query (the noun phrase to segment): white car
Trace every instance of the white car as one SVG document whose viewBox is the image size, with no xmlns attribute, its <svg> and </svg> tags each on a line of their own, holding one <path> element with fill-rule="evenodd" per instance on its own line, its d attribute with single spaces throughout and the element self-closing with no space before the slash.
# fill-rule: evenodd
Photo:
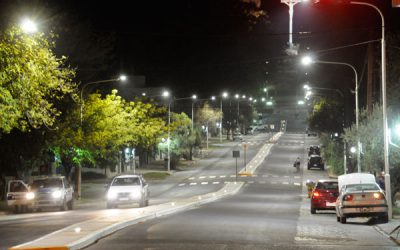
<svg viewBox="0 0 400 250">
<path fill-rule="evenodd" d="M 26 211 L 32 207 L 32 203 L 34 198 L 34 193 L 30 192 L 28 186 L 21 180 L 11 180 L 8 182 L 7 189 L 7 206 L 11 209 L 13 209 L 15 213 Z"/>
<path fill-rule="evenodd" d="M 382 222 L 387 223 L 388 221 L 388 207 L 385 195 L 382 189 L 375 183 L 362 183 L 360 184 L 351 184 L 343 185 L 341 189 L 338 197 L 336 203 L 336 209 L 337 221 L 342 223 L 346 223 L 347 218 L 354 217 L 376 217 L 382 220 Z"/>
<path fill-rule="evenodd" d="M 121 175 L 113 178 L 113 179 L 109 185 L 107 185 L 106 200 L 107 208 L 111 208 L 115 207 L 119 205 L 128 204 L 138 203 L 140 207 L 148 206 L 149 202 L 149 190 L 148 185 L 144 179 L 141 175 Z"/>
</svg>

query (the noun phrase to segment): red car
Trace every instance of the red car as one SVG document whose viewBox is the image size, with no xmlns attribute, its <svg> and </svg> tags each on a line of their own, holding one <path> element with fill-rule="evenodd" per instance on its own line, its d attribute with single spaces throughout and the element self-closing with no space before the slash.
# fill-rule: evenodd
<svg viewBox="0 0 400 250">
<path fill-rule="evenodd" d="M 311 214 L 315 214 L 317 210 L 335 210 L 335 208 L 336 200 L 339 194 L 338 185 L 338 181 L 330 180 L 319 180 L 316 184 L 312 192 L 311 197 L 311 203 L 310 210 Z"/>
</svg>

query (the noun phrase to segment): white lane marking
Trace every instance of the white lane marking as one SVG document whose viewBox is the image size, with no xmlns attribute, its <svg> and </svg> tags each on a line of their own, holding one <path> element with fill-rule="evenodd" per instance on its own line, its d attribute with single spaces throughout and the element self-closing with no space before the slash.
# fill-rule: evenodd
<svg viewBox="0 0 400 250">
<path fill-rule="evenodd" d="M 219 184 L 221 182 L 216 181 L 218 182 L 213 182 L 213 184 Z"/>
<path fill-rule="evenodd" d="M 209 183 L 207 182 L 201 182 L 201 185 L 207 185 Z"/>
<path fill-rule="evenodd" d="M 205 176 L 200 176 L 199 179 L 203 179 L 207 177 Z"/>
<path fill-rule="evenodd" d="M 236 177 L 236 175 L 230 175 L 230 177 Z"/>
<path fill-rule="evenodd" d="M 295 179 L 299 179 L 301 177 L 299 176 L 294 176 Z"/>
<path fill-rule="evenodd" d="M 194 180 L 196 178 L 194 177 L 190 177 L 189 180 Z"/>
<path fill-rule="evenodd" d="M 300 183 L 294 183 L 294 185 L 299 186 L 302 184 Z"/>
<path fill-rule="evenodd" d="M 289 178 L 289 176 L 284 176 L 284 178 Z"/>
<path fill-rule="evenodd" d="M 271 177 L 275 178 L 279 178 L 279 176 L 274 175 Z"/>
<path fill-rule="evenodd" d="M 267 174 L 263 175 L 261 176 L 265 178 L 266 178 L 270 175 L 265 175 Z"/>
<path fill-rule="evenodd" d="M 220 178 L 225 178 L 226 176 L 225 175 L 221 175 Z"/>
<path fill-rule="evenodd" d="M 187 183 L 182 183 L 177 186 L 185 186 L 186 184 Z"/>
<path fill-rule="evenodd" d="M 252 175 L 252 177 L 257 177 L 257 175 Z"/>
<path fill-rule="evenodd" d="M 290 184 L 287 182 L 282 182 L 282 184 L 286 185 Z"/>
<path fill-rule="evenodd" d="M 191 186 L 196 185 L 198 184 L 196 183 L 190 183 Z"/>
<path fill-rule="evenodd" d="M 217 177 L 215 176 L 209 176 L 209 178 L 213 179 Z"/>
</svg>

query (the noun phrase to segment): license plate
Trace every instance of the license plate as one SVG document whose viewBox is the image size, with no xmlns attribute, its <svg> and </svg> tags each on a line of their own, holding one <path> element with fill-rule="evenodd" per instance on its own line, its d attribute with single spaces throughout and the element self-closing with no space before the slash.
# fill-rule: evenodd
<svg viewBox="0 0 400 250">
<path fill-rule="evenodd" d="M 126 201 L 130 199 L 127 198 L 119 198 L 120 201 Z"/>
<path fill-rule="evenodd" d="M 336 205 L 335 202 L 326 202 L 326 206 L 329 207 L 334 207 Z"/>
<path fill-rule="evenodd" d="M 369 208 L 365 207 L 366 208 L 359 208 L 359 211 L 362 212 L 369 212 L 373 211 L 373 208 Z"/>
</svg>

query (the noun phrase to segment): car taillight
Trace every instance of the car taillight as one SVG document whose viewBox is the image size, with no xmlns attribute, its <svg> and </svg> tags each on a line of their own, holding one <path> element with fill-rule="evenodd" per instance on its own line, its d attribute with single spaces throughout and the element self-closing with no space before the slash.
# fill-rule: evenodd
<svg viewBox="0 0 400 250">
<path fill-rule="evenodd" d="M 383 199 L 384 199 L 383 195 L 380 193 L 374 193 L 373 196 L 375 199 L 380 199 L 378 200 Z"/>
<path fill-rule="evenodd" d="M 318 192 L 313 192 L 313 196 L 316 197 L 318 197 L 322 195 Z"/>
<path fill-rule="evenodd" d="M 343 199 L 345 201 L 352 201 L 353 200 L 353 196 L 351 195 L 345 195 Z"/>
</svg>

